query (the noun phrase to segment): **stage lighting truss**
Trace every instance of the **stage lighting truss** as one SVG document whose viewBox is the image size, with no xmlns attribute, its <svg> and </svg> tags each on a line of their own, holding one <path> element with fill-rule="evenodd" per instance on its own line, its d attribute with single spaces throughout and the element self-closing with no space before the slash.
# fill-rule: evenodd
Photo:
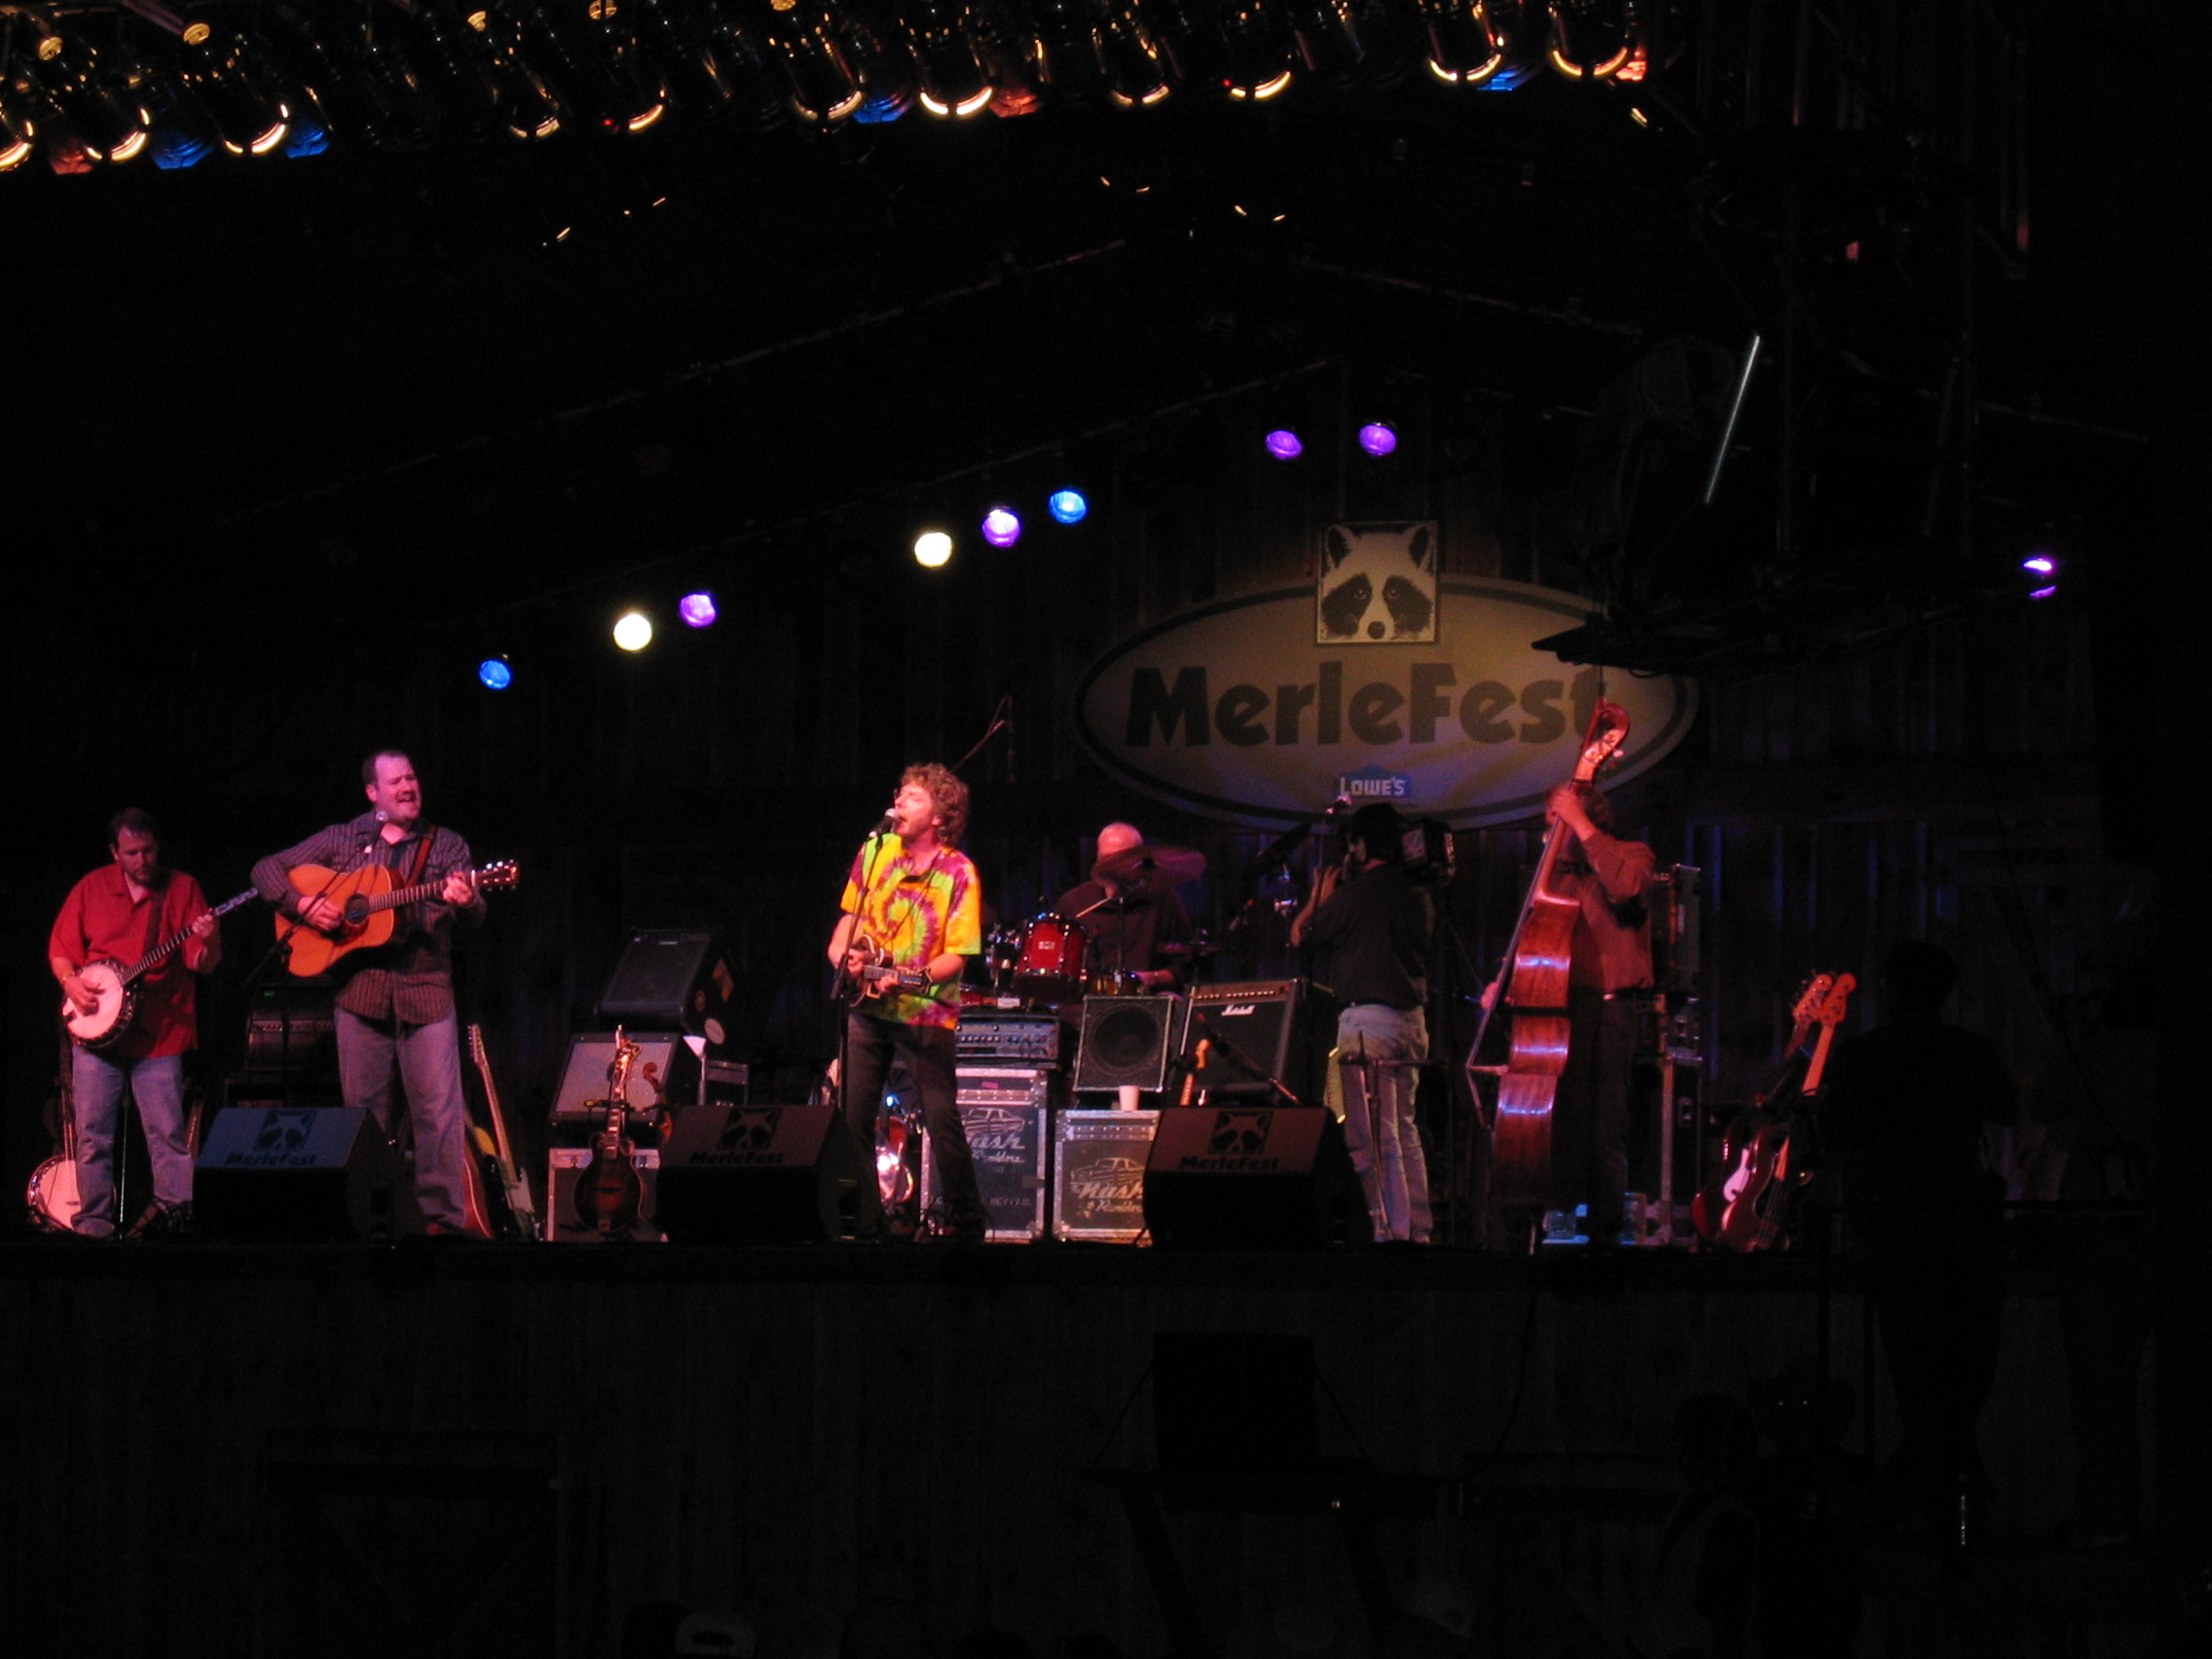
<svg viewBox="0 0 2212 1659">
<path fill-rule="evenodd" d="M 1388 83 L 1403 53 L 1425 56 L 1431 75 L 1449 85 L 1500 92 L 1547 66 L 1570 82 L 1636 81 L 1681 50 L 1671 0 L 409 0 L 404 4 L 313 0 L 261 7 L 193 5 L 198 16 L 176 17 L 155 0 L 3 0 L 12 32 L 0 70 L 0 173 L 42 149 L 61 171 L 129 159 L 151 145 L 159 166 L 189 166 L 218 149 L 240 156 L 316 154 L 323 146 L 406 152 L 503 133 L 527 142 L 581 130 L 620 137 L 646 131 L 671 116 L 767 130 L 793 116 L 812 127 L 895 121 L 915 105 L 944 120 L 1023 116 L 1052 103 L 1150 108 L 1179 93 L 1257 106 L 1309 84 Z"/>
</svg>

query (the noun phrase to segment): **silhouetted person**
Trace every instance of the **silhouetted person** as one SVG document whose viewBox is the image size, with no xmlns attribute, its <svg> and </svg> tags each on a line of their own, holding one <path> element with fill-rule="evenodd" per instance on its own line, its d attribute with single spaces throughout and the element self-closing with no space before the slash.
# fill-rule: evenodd
<svg viewBox="0 0 2212 1659">
<path fill-rule="evenodd" d="M 2001 1311 L 2002 1181 L 1987 1166 L 1983 1151 L 1987 1129 L 2013 1122 L 2016 1090 L 2011 1075 L 1989 1040 L 1940 1019 L 1958 974 L 1949 954 L 1926 941 L 1905 941 L 1890 952 L 1881 977 L 1882 1022 L 1875 1030 L 1838 1045 L 1830 1062 L 1825 1116 L 1831 1154 L 1840 1162 L 1847 1220 L 1873 1259 L 1872 1301 L 1899 1416 L 1901 1444 L 1883 1471 L 1884 1496 L 1894 1520 L 1917 1513 L 1947 1542 L 1963 1543 L 1965 1519 L 1986 1485 L 1974 1440 L 1976 1420 L 1993 1385 Z"/>
</svg>

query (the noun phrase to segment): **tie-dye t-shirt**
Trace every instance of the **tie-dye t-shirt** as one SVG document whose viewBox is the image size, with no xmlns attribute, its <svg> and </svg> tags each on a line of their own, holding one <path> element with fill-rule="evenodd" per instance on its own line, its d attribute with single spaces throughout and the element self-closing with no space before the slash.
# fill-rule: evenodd
<svg viewBox="0 0 2212 1659">
<path fill-rule="evenodd" d="M 945 952 L 974 956 L 981 951 L 981 898 L 979 878 L 972 862 L 956 850 L 944 847 L 918 863 L 908 855 L 898 834 L 871 837 L 859 851 L 841 900 L 841 909 L 858 917 L 858 931 L 887 948 L 891 965 L 915 968 Z M 925 993 L 893 989 L 859 1005 L 872 1015 L 897 1022 L 951 1028 L 957 1024 L 960 987 L 957 977 Z"/>
</svg>

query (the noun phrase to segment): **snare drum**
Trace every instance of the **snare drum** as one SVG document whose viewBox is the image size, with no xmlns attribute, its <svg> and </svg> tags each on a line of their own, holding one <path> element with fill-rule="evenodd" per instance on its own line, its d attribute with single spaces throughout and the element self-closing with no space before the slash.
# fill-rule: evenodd
<svg viewBox="0 0 2212 1659">
<path fill-rule="evenodd" d="M 1048 912 L 1033 917 L 1022 929 L 1020 952 L 1014 977 L 1014 990 L 1035 1001 L 1053 1004 L 1080 1001 L 1086 992 L 1085 957 L 1089 939 L 1079 923 L 1063 915 Z"/>
</svg>

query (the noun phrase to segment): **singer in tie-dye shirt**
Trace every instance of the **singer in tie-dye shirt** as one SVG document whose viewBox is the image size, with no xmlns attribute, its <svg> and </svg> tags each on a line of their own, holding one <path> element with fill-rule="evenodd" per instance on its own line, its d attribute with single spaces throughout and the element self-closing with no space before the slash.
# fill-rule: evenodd
<svg viewBox="0 0 2212 1659">
<path fill-rule="evenodd" d="M 907 768 L 884 827 L 864 843 L 849 874 L 828 954 L 853 991 L 842 1069 L 844 1115 L 864 1152 L 872 1152 L 881 1090 L 894 1055 L 903 1056 L 914 1077 L 948 1209 L 948 1234 L 958 1241 L 976 1242 L 984 1235 L 984 1213 L 956 1095 L 956 1036 L 959 985 L 966 959 L 981 951 L 981 891 L 975 866 L 956 849 L 967 820 L 968 791 L 948 769 L 935 763 Z M 865 1237 L 882 1232 L 881 1198 L 872 1180 L 862 1180 L 855 1228 Z"/>
</svg>

